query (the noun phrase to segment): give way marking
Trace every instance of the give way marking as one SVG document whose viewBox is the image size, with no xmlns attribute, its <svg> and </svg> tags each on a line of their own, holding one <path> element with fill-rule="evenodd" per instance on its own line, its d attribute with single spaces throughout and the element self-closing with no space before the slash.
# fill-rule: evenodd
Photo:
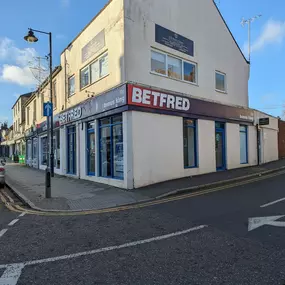
<svg viewBox="0 0 285 285">
<path fill-rule="evenodd" d="M 195 227 L 191 228 L 181 231 L 179 231 L 164 235 L 136 241 L 123 244 L 116 246 L 112 246 L 93 250 L 89 251 L 81 252 L 73 254 L 43 259 L 23 262 L 21 263 L 8 264 L 4 265 L 0 265 L 0 269 L 6 269 L 0 278 L 0 285 L 16 285 L 19 278 L 25 266 L 34 265 L 52 262 L 66 260 L 84 256 L 93 255 L 99 253 L 117 250 L 125 248 L 134 247 L 140 245 L 163 240 L 183 235 L 202 229 L 207 227 L 207 225 L 202 225 Z"/>
<path fill-rule="evenodd" d="M 248 219 L 248 231 L 251 231 L 265 225 L 269 225 L 279 227 L 285 227 L 285 221 L 277 221 L 277 220 L 282 218 L 285 217 L 285 215 L 280 215 L 278 216 L 259 217 L 257 217 Z"/>
</svg>

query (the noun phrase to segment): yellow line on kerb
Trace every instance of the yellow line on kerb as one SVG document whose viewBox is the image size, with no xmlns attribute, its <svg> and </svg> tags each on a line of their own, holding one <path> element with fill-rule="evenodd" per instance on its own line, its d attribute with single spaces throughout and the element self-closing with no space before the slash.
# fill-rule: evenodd
<svg viewBox="0 0 285 285">
<path fill-rule="evenodd" d="M 230 184 L 224 186 L 216 187 L 211 189 L 203 190 L 171 197 L 165 198 L 158 200 L 156 200 L 129 205 L 117 207 L 104 209 L 83 211 L 79 212 L 51 212 L 37 211 L 32 209 L 24 208 L 18 205 L 14 204 L 12 208 L 10 203 L 0 194 L 1 199 L 8 209 L 12 211 L 19 212 L 25 212 L 32 215 L 51 216 L 78 216 L 96 214 L 112 213 L 134 209 L 138 209 L 152 206 L 181 200 L 194 197 L 205 195 L 211 193 L 244 185 L 263 180 L 284 174 L 285 174 L 285 171 L 280 172 L 244 181 Z"/>
</svg>

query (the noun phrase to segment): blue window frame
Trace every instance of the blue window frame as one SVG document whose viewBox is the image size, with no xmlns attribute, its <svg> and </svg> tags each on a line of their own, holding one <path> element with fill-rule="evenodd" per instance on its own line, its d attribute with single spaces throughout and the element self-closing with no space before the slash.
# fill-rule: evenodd
<svg viewBox="0 0 285 285">
<path fill-rule="evenodd" d="M 95 157 L 95 153 L 96 149 L 95 144 L 95 123 L 93 120 L 92 122 L 88 122 L 86 125 L 87 131 L 86 137 L 87 141 L 86 158 L 87 166 L 87 175 L 90 176 L 95 176 L 95 163 L 96 165 Z"/>
<path fill-rule="evenodd" d="M 122 115 L 118 115 L 116 116 L 110 117 L 99 120 L 99 130 L 100 152 L 100 158 L 99 162 L 100 166 L 100 176 L 110 178 L 120 179 L 124 179 L 124 165 L 123 158 L 124 160 L 123 145 L 123 136 L 122 119 Z"/>
<path fill-rule="evenodd" d="M 247 126 L 241 125 L 240 126 L 240 163 L 243 164 L 247 164 L 248 162 L 248 139 Z"/>
<path fill-rule="evenodd" d="M 76 173 L 76 127 L 74 126 L 72 126 L 67 128 L 67 173 L 70 174 L 75 175 Z"/>
<path fill-rule="evenodd" d="M 192 168 L 197 167 L 198 163 L 197 162 L 197 135 L 196 124 L 196 120 L 187 119 L 183 119 L 183 131 L 184 151 L 184 167 L 187 168 Z"/>
<path fill-rule="evenodd" d="M 226 144 L 225 127 L 225 123 L 221 122 L 215 122 L 215 149 L 216 163 L 216 167 L 217 171 L 221 171 L 226 169 Z"/>
</svg>

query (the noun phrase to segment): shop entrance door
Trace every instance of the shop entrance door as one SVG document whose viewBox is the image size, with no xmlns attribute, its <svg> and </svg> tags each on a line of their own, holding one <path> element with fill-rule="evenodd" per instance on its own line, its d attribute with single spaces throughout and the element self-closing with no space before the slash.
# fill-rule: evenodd
<svg viewBox="0 0 285 285">
<path fill-rule="evenodd" d="M 217 171 L 224 170 L 226 169 L 225 150 L 225 127 L 224 123 L 216 123 L 215 136 L 215 144 L 216 162 L 216 167 Z"/>
<path fill-rule="evenodd" d="M 69 127 L 67 131 L 67 140 L 68 148 L 67 159 L 68 157 L 67 166 L 68 166 L 67 169 L 68 174 L 76 175 L 76 131 L 75 126 L 71 126 L 73 127 Z"/>
<path fill-rule="evenodd" d="M 87 172 L 88 176 L 95 176 L 95 133 L 94 129 L 89 129 L 87 132 Z"/>
</svg>

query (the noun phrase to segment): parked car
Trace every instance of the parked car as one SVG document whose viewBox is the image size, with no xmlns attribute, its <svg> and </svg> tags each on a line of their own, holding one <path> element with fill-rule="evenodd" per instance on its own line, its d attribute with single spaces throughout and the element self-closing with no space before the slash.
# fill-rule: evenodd
<svg viewBox="0 0 285 285">
<path fill-rule="evenodd" d="M 3 188 L 5 183 L 5 167 L 6 161 L 5 159 L 1 159 L 0 162 L 0 188 Z"/>
</svg>

